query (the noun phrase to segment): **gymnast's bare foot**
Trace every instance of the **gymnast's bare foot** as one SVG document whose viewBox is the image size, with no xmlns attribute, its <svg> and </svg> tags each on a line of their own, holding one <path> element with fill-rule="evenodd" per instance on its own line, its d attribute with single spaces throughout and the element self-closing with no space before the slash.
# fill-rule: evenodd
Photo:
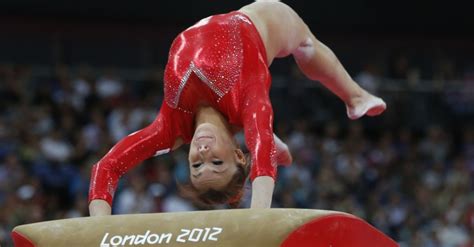
<svg viewBox="0 0 474 247">
<path fill-rule="evenodd" d="M 365 115 L 372 116 L 376 116 L 380 114 L 385 111 L 386 107 L 386 103 L 382 99 L 371 94 L 363 90 L 361 95 L 350 98 L 350 102 L 346 103 L 346 108 L 348 117 L 353 120 L 357 119 Z"/>
</svg>

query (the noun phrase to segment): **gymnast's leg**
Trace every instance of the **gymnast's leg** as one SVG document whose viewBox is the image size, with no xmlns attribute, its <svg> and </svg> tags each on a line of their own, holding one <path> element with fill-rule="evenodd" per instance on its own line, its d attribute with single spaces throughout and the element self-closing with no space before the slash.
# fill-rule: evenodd
<svg viewBox="0 0 474 247">
<path fill-rule="evenodd" d="M 384 111 L 386 107 L 385 102 L 381 99 L 372 95 L 355 83 L 334 54 L 329 48 L 319 41 L 311 34 L 309 38 L 296 50 L 293 53 L 299 67 L 308 78 L 320 81 L 326 87 L 340 98 L 346 103 L 347 113 L 348 117 L 352 119 L 356 119 L 361 117 L 365 114 L 372 116 L 378 115 Z"/>
<path fill-rule="evenodd" d="M 301 30 L 303 35 L 298 35 L 301 40 L 299 45 L 292 53 L 301 71 L 310 79 L 319 81 L 342 100 L 346 103 L 347 113 L 348 117 L 352 119 L 356 119 L 366 114 L 370 116 L 378 115 L 384 111 L 386 107 L 385 101 L 369 93 L 358 85 L 351 77 L 342 65 L 332 50 L 317 39 L 307 26 L 294 11 L 289 10 L 293 20 L 294 25 L 298 25 L 297 30 Z"/>
</svg>

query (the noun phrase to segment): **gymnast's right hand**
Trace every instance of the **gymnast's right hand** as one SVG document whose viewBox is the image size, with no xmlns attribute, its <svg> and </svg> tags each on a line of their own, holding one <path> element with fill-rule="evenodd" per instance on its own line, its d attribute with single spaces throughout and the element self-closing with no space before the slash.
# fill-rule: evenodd
<svg viewBox="0 0 474 247">
<path fill-rule="evenodd" d="M 91 201 L 89 205 L 89 210 L 90 216 L 104 216 L 111 215 L 111 207 L 107 202 L 107 201 L 99 199 L 95 199 Z"/>
</svg>

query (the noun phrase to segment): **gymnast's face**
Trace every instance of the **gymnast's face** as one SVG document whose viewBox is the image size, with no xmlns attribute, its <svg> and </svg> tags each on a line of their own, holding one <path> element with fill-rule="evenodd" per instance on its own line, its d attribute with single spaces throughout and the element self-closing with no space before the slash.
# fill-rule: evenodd
<svg viewBox="0 0 474 247">
<path fill-rule="evenodd" d="M 245 164 L 245 159 L 244 155 L 240 149 L 238 149 L 230 134 L 218 129 L 216 126 L 207 123 L 202 124 L 197 127 L 190 146 L 189 157 L 190 175 L 192 184 L 201 191 L 212 189 L 221 191 L 227 187 L 233 176 L 237 171 L 237 163 Z"/>
</svg>

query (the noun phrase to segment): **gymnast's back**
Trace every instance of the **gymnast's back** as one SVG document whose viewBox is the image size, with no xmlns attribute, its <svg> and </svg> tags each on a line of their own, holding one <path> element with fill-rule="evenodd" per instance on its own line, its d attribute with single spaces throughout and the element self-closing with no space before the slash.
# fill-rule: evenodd
<svg viewBox="0 0 474 247">
<path fill-rule="evenodd" d="M 195 114 L 200 106 L 205 105 L 210 106 L 218 110 L 226 116 L 230 124 L 242 127 L 242 120 L 241 116 L 242 110 L 250 104 L 244 103 L 256 97 L 268 98 L 268 93 L 270 86 L 270 79 L 265 48 L 257 29 L 250 18 L 238 10 L 224 14 L 214 15 L 203 19 L 181 33 L 176 37 L 171 46 L 167 64 L 165 69 L 164 86 L 165 100 L 167 107 L 179 112 L 191 115 Z M 253 98 L 248 97 L 255 93 Z"/>
</svg>

